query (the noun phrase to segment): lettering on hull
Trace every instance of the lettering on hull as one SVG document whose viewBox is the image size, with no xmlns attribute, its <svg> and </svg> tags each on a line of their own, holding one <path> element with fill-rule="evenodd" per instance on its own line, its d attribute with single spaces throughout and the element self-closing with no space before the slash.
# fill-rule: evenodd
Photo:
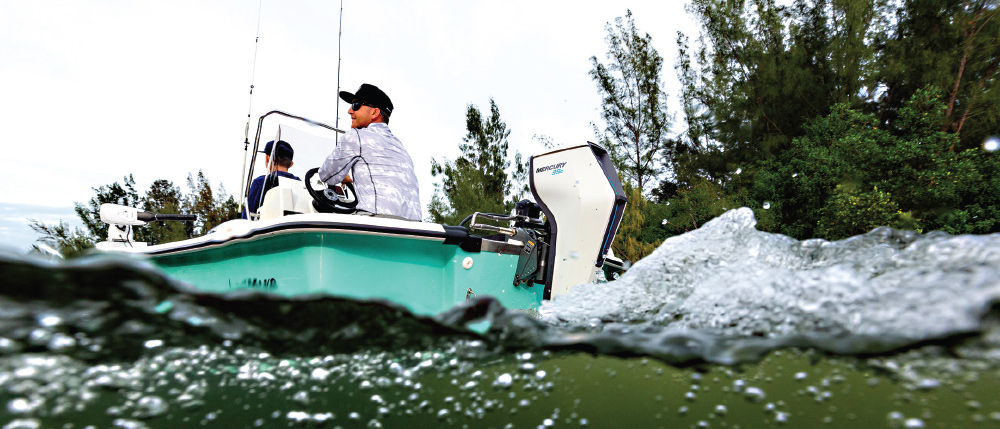
<svg viewBox="0 0 1000 429">
<path fill-rule="evenodd" d="M 273 291 L 277 289 L 278 287 L 276 279 L 272 278 L 263 279 L 255 278 L 245 278 L 235 283 L 235 286 L 232 279 L 229 280 L 229 289 L 253 289 Z"/>
</svg>

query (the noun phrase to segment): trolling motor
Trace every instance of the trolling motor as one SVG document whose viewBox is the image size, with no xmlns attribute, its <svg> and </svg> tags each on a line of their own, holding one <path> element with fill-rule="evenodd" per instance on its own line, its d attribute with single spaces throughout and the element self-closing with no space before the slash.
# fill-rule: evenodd
<svg viewBox="0 0 1000 429">
<path fill-rule="evenodd" d="M 196 221 L 198 216 L 189 214 L 158 214 L 140 210 L 136 208 L 114 204 L 106 203 L 100 206 L 100 217 L 103 222 L 109 224 L 107 241 L 96 243 L 96 249 L 105 250 L 126 247 L 146 247 L 147 243 L 134 241 L 133 226 L 145 226 L 148 222 L 163 221 Z"/>
</svg>

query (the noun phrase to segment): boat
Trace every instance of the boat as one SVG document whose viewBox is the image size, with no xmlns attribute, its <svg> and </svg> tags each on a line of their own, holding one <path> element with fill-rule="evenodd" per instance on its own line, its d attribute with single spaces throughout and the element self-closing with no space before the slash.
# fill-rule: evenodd
<svg viewBox="0 0 1000 429">
<path fill-rule="evenodd" d="M 534 201 L 522 200 L 511 214 L 475 213 L 457 226 L 390 218 L 348 214 L 356 203 L 352 188 L 332 189 L 316 178 L 317 167 L 307 170 L 301 182 L 282 177 L 267 181 L 258 213 L 247 219 L 228 220 L 202 236 L 181 241 L 152 245 L 133 241 L 132 229 L 153 221 L 192 220 L 190 215 L 153 214 L 131 207 L 107 204 L 100 208 L 101 219 L 110 226 L 108 239 L 97 246 L 100 251 L 131 253 L 150 260 L 165 273 L 202 291 L 221 292 L 249 289 L 290 296 L 322 293 L 346 298 L 387 300 L 401 305 L 418 315 L 436 315 L 470 298 L 488 295 L 497 298 L 506 308 L 536 312 L 544 300 L 568 293 L 571 287 L 622 271 L 624 263 L 610 250 L 627 202 L 620 180 L 607 151 L 599 145 L 588 143 L 556 149 L 530 157 L 529 185 Z M 337 141 L 279 123 L 276 140 L 286 139 L 296 146 L 296 159 L 322 160 Z M 308 128 L 343 133 L 334 127 L 280 111 L 270 111 L 259 118 L 249 170 L 245 168 L 247 186 L 255 175 L 253 167 L 266 118 L 280 118 Z M 318 158 L 301 158 L 298 153 L 308 147 L 320 154 Z"/>
</svg>

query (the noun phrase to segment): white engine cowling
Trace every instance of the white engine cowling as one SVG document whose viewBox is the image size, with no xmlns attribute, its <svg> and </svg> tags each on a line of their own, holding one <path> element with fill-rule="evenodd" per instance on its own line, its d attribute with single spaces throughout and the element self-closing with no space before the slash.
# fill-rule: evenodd
<svg viewBox="0 0 1000 429">
<path fill-rule="evenodd" d="M 603 266 L 620 223 L 627 201 L 620 179 L 606 150 L 594 143 L 564 148 L 531 157 L 530 162 L 530 184 L 535 200 L 545 214 L 550 226 L 549 251 L 546 263 L 552 273 L 546 277 L 546 299 L 567 294 L 572 286 L 595 281 L 597 269 Z"/>
</svg>

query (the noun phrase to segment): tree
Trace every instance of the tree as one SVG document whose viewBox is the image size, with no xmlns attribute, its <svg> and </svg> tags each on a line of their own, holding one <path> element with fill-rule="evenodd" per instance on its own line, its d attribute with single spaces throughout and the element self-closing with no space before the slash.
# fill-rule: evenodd
<svg viewBox="0 0 1000 429">
<path fill-rule="evenodd" d="M 198 220 L 193 224 L 192 236 L 207 234 L 214 227 L 228 220 L 235 219 L 240 216 L 238 205 L 233 196 L 228 196 L 222 186 L 219 187 L 219 196 L 214 196 L 210 183 L 200 169 L 197 176 L 189 175 L 187 181 L 189 192 L 184 201 L 184 209 L 187 213 L 198 215 Z"/>
<path fill-rule="evenodd" d="M 490 116 L 486 119 L 475 105 L 467 105 L 467 133 L 460 145 L 461 154 L 454 162 L 445 158 L 441 164 L 432 158 L 431 172 L 433 176 L 443 175 L 442 183 L 436 185 L 428 211 L 432 222 L 456 225 L 473 212 L 495 213 L 506 214 L 512 211 L 515 203 L 527 193 L 527 170 L 519 152 L 515 152 L 513 164 L 509 158 L 509 148 L 508 137 L 510 133 L 501 117 L 495 101 L 490 98 Z"/>
<path fill-rule="evenodd" d="M 624 18 L 619 17 L 606 25 L 608 49 L 606 56 L 609 62 L 603 65 L 595 56 L 590 59 L 593 67 L 589 74 L 597 84 L 602 100 L 602 118 L 605 124 L 603 132 L 592 125 L 599 141 L 607 148 L 620 173 L 642 194 L 653 188 L 663 170 L 664 157 L 669 158 L 671 154 L 667 133 L 670 123 L 661 76 L 664 61 L 652 45 L 650 34 L 640 36 L 629 9 Z"/>
<path fill-rule="evenodd" d="M 996 80 L 1000 59 L 1000 10 L 995 0 L 908 0 L 897 11 L 898 26 L 895 35 L 885 44 L 884 78 L 885 92 L 880 100 L 882 112 L 879 117 L 884 121 L 893 120 L 902 106 L 918 91 L 929 84 L 945 90 L 945 111 L 939 126 L 941 130 L 959 134 L 961 139 L 949 151 L 968 149 L 981 145 L 986 137 L 996 134 L 1000 126 L 1000 87 Z"/>
<path fill-rule="evenodd" d="M 649 255 L 662 243 L 663 239 L 653 239 L 653 241 L 645 241 L 643 235 L 644 228 L 650 203 L 637 189 L 626 184 L 625 189 L 628 199 L 628 207 L 623 216 L 612 247 L 615 256 L 623 260 L 637 261 Z"/>
<path fill-rule="evenodd" d="M 28 219 L 29 227 L 40 236 L 32 246 L 32 252 L 45 254 L 50 253 L 42 250 L 41 246 L 47 246 L 55 250 L 64 258 L 71 258 L 79 256 L 95 245 L 95 240 L 83 230 L 79 228 L 71 228 L 68 223 L 61 221 L 56 225 L 52 226 L 47 225 L 35 219 Z"/>
<path fill-rule="evenodd" d="M 197 224 L 177 222 L 156 222 L 134 229 L 134 240 L 154 244 L 158 244 L 190 238 L 207 231 L 220 223 L 238 217 L 237 204 L 232 196 L 228 196 L 220 185 L 219 196 L 214 198 L 210 184 L 200 170 L 196 179 L 190 175 L 188 182 L 191 194 L 182 196 L 180 189 L 167 180 L 155 180 L 142 198 L 135 190 L 135 182 L 132 175 L 126 176 L 122 182 L 93 188 L 96 194 L 85 204 L 75 203 L 75 211 L 85 228 L 71 228 L 68 223 L 61 221 L 52 227 L 34 219 L 29 219 L 29 226 L 39 235 L 38 244 L 33 246 L 36 251 L 42 252 L 40 245 L 48 246 L 58 251 L 65 257 L 79 256 L 107 237 L 108 225 L 100 221 L 100 206 L 105 203 L 119 204 L 161 214 L 192 213 L 199 215 Z"/>
<path fill-rule="evenodd" d="M 837 239 L 864 232 L 881 225 L 920 230 L 943 230 L 952 234 L 994 232 L 1000 229 L 1000 191 L 993 176 L 1000 168 L 1000 161 L 993 154 L 977 148 L 956 152 L 948 151 L 957 143 L 958 135 L 940 130 L 940 124 L 946 112 L 946 92 L 931 87 L 916 93 L 901 109 L 893 127 L 885 128 L 875 115 L 858 111 L 844 104 L 835 105 L 829 115 L 815 119 L 805 125 L 806 132 L 770 171 L 760 173 L 761 182 L 772 185 L 773 199 L 783 202 L 776 208 L 782 219 L 778 232 L 801 238 L 819 237 Z"/>
<path fill-rule="evenodd" d="M 139 206 L 141 200 L 135 188 L 135 181 L 131 174 L 123 178 L 123 184 L 116 182 L 96 188 L 92 188 L 97 194 L 90 199 L 86 205 L 79 203 L 74 204 L 76 214 L 83 223 L 88 235 L 96 241 L 103 240 L 107 234 L 108 225 L 100 220 L 100 205 L 107 203 L 135 207 Z"/>
<path fill-rule="evenodd" d="M 877 46 L 883 40 L 888 24 L 886 0 L 796 0 L 792 6 L 777 6 L 773 0 L 728 1 L 724 0 L 694 0 L 687 8 L 702 24 L 702 33 L 694 50 L 690 45 L 690 37 L 678 32 L 679 59 L 676 68 L 682 87 L 682 102 L 687 130 L 680 146 L 678 177 L 681 184 L 689 182 L 696 176 L 726 182 L 737 178 L 737 186 L 744 186 L 753 175 L 733 176 L 734 170 L 750 171 L 757 162 L 773 158 L 789 148 L 792 140 L 802 134 L 804 121 L 825 114 L 834 103 L 846 103 L 854 107 L 873 102 L 876 93 L 878 62 Z"/>
<path fill-rule="evenodd" d="M 184 198 L 179 188 L 173 185 L 172 181 L 160 179 L 153 182 L 142 199 L 142 209 L 153 213 L 166 214 L 175 214 L 182 213 Z M 143 241 L 155 244 L 177 241 L 192 237 L 194 225 L 188 222 L 153 222 L 138 230 L 143 233 Z"/>
</svg>

